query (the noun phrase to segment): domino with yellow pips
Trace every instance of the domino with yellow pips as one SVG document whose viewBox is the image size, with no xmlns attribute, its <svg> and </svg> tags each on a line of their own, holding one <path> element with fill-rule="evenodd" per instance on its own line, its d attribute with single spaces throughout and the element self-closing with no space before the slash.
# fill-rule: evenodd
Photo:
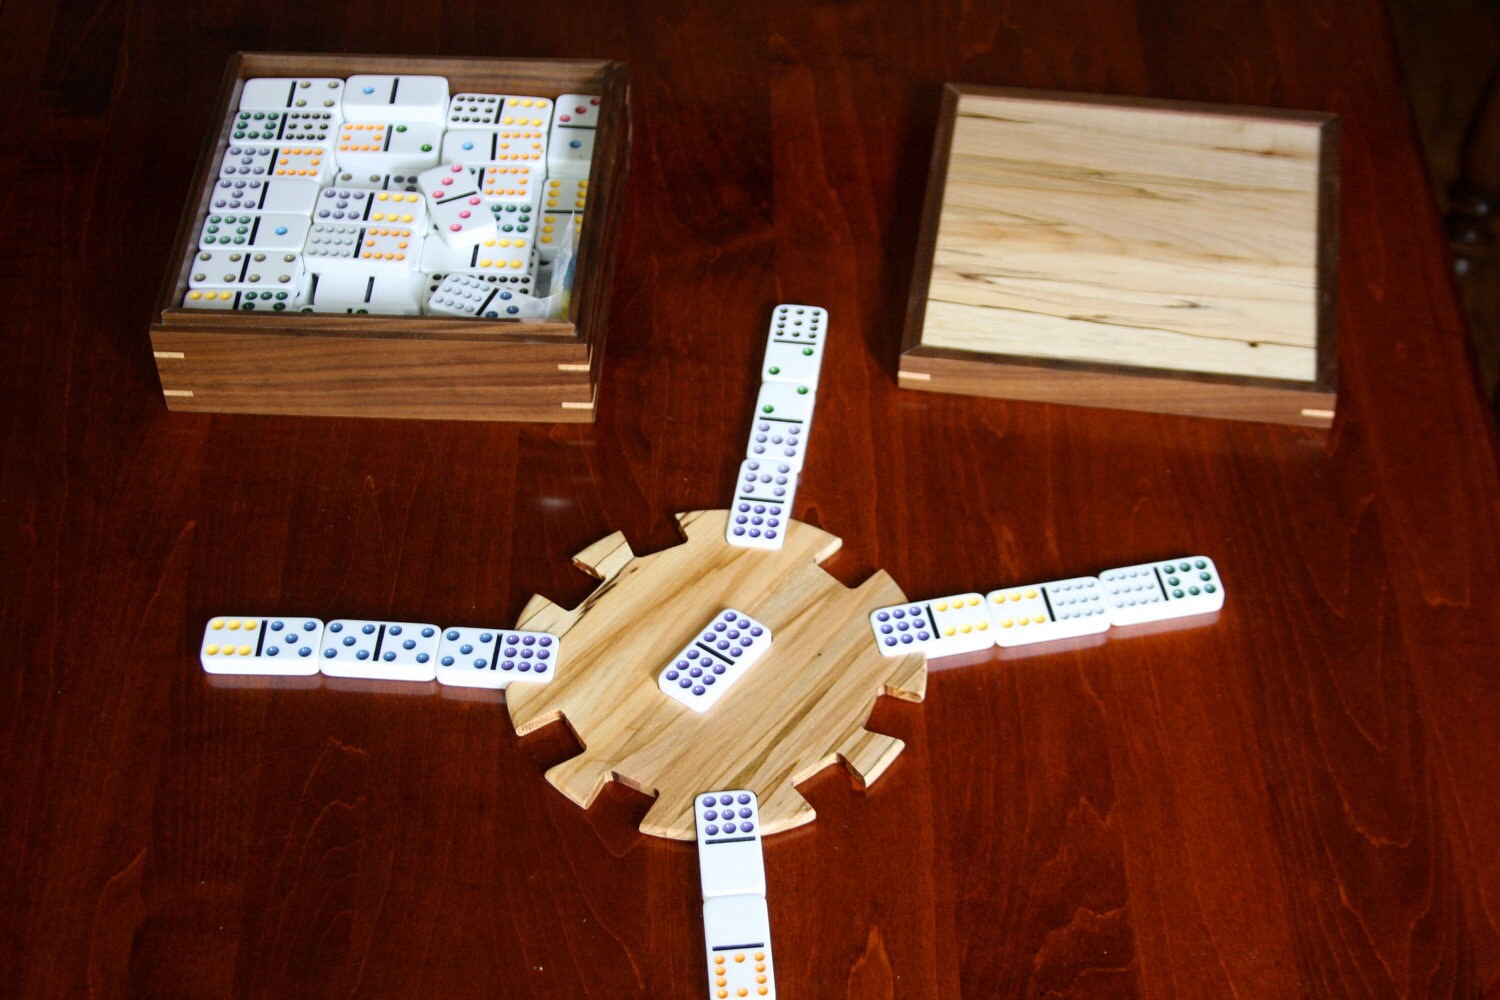
<svg viewBox="0 0 1500 1000">
<path fill-rule="evenodd" d="M 1081 577 L 1039 584 L 999 589 L 986 595 L 993 626 L 994 641 L 999 646 L 1010 647 L 1099 633 L 1107 630 L 1110 624 L 1099 579 L 1095 577 Z"/>
<path fill-rule="evenodd" d="M 324 622 L 315 618 L 219 616 L 207 622 L 200 650 L 200 661 L 205 671 L 214 674 L 287 676 L 307 676 L 319 673 L 318 653 L 322 645 Z"/>
<path fill-rule="evenodd" d="M 517 232 L 486 239 L 471 248 L 455 249 L 437 239 L 427 240 L 421 252 L 420 270 L 430 273 L 458 273 L 508 275 L 530 274 L 532 270 L 530 232 Z"/>
<path fill-rule="evenodd" d="M 381 223 L 402 225 L 421 230 L 427 226 L 428 214 L 426 200 L 417 192 L 375 190 L 353 187 L 336 186 L 321 189 L 313 215 L 315 221 L 333 223 Z"/>
<path fill-rule="evenodd" d="M 545 97 L 472 93 L 461 93 L 453 96 L 449 103 L 446 122 L 448 128 L 454 130 L 516 128 L 546 129 L 552 116 L 553 102 Z"/>
<path fill-rule="evenodd" d="M 880 653 L 889 657 L 920 652 L 932 658 L 961 654 L 986 648 L 994 644 L 994 628 L 986 600 L 978 593 L 967 593 L 949 597 L 878 608 L 869 615 Z"/>
</svg>

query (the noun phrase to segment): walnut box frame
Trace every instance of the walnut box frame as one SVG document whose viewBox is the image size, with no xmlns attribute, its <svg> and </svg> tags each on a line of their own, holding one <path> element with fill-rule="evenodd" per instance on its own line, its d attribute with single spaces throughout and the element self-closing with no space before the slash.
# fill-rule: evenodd
<svg viewBox="0 0 1500 1000">
<path fill-rule="evenodd" d="M 176 237 L 150 335 L 164 398 L 170 410 L 301 415 L 591 423 L 606 336 L 617 231 L 628 169 L 630 133 L 626 66 L 614 61 L 416 57 L 378 55 L 239 52 L 230 58 L 217 99 L 214 126 L 206 137 Z M 368 315 L 217 312 L 183 308 L 193 239 L 204 220 L 244 81 L 256 77 L 345 77 L 361 73 L 426 74 L 447 76 L 452 92 L 521 93 L 554 98 L 563 93 L 598 93 L 602 97 L 586 214 L 575 260 L 575 274 L 566 320 L 542 322 Z"/>
<path fill-rule="evenodd" d="M 1329 114 L 949 84 L 945 88 L 917 246 L 898 374 L 902 388 L 1327 428 L 1334 416 L 1337 231 L 1337 119 Z"/>
</svg>

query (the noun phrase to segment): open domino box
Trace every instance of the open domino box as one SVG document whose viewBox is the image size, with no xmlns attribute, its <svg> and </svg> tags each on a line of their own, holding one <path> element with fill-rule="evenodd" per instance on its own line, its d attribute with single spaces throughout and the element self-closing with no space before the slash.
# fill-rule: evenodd
<svg viewBox="0 0 1500 1000">
<path fill-rule="evenodd" d="M 240 52 L 230 58 L 218 96 L 213 129 L 206 137 L 177 233 L 150 336 L 165 400 L 171 410 L 305 415 L 567 422 L 591 422 L 607 326 L 616 224 L 622 204 L 630 138 L 626 67 L 617 61 L 530 60 Z M 245 79 L 261 77 L 342 77 L 365 74 L 437 74 L 448 78 L 451 92 L 516 93 L 554 98 L 563 93 L 600 93 L 602 105 L 589 181 L 589 205 L 575 259 L 575 274 L 566 321 L 514 322 L 399 316 L 211 312 L 180 307 L 191 266 L 190 245 L 203 223 Z"/>
</svg>

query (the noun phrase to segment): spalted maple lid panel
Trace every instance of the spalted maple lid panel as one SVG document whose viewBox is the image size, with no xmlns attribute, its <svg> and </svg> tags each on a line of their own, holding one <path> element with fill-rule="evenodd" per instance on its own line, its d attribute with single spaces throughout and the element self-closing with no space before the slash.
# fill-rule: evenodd
<svg viewBox="0 0 1500 1000">
<path fill-rule="evenodd" d="M 923 346 L 1312 382 L 1318 376 L 1320 160 L 1327 117 L 1204 107 L 1136 106 L 1073 97 L 965 95 L 959 97 L 928 297 Z"/>
</svg>

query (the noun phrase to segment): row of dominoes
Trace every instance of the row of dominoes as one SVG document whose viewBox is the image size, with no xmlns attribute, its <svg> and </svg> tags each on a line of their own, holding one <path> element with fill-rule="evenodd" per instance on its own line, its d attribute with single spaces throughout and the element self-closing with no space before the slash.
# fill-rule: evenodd
<svg viewBox="0 0 1500 1000">
<path fill-rule="evenodd" d="M 703 904 L 705 947 L 711 1000 L 775 997 L 774 978 L 758 798 L 749 789 L 705 792 L 695 798 L 694 807 Z"/>
<path fill-rule="evenodd" d="M 190 269 L 183 306 L 205 309 L 445 315 L 524 319 L 544 315 L 546 306 L 527 297 L 550 293 L 552 264 L 560 247 L 580 237 L 600 101 L 595 95 L 564 94 L 558 98 L 481 94 L 450 95 L 446 79 L 432 76 L 354 76 L 347 81 L 334 79 L 252 79 L 245 82 Z M 418 274 L 521 279 L 527 287 L 509 287 L 499 302 L 466 280 L 437 297 Z"/>
<path fill-rule="evenodd" d="M 550 633 L 496 628 L 456 627 L 441 628 L 433 624 L 388 621 L 336 620 L 327 622 L 311 617 L 218 616 L 206 623 L 200 652 L 203 670 L 216 675 L 306 676 L 321 673 L 333 677 L 416 682 L 436 680 L 446 685 L 502 690 L 515 681 L 546 684 L 557 674 L 561 651 L 561 641 Z"/>
<path fill-rule="evenodd" d="M 1210 613 L 1223 607 L 1223 583 L 1212 560 L 1203 555 L 1107 570 L 1098 575 L 999 589 L 984 595 L 972 593 L 878 608 L 869 617 L 881 653 L 891 656 L 921 652 L 932 658 L 970 652 L 993 646 L 1010 647 L 1101 633 L 1110 628 Z"/>
<path fill-rule="evenodd" d="M 305 267 L 302 254 L 241 251 L 198 251 L 192 263 L 185 303 L 193 307 L 218 310 L 364 314 L 478 316 L 488 318 L 531 318 L 546 315 L 538 292 L 550 283 L 550 260 L 542 262 L 536 249 L 531 250 L 529 268 L 517 273 L 500 260 L 501 236 L 464 251 L 452 251 L 438 239 L 425 242 L 419 270 L 403 274 L 311 273 Z M 581 213 L 543 213 L 536 242 L 551 246 L 560 241 L 558 227 L 571 225 L 575 242 L 581 225 Z M 475 297 L 474 291 L 490 285 L 500 294 Z M 453 286 L 438 294 L 445 278 L 454 278 Z"/>
<path fill-rule="evenodd" d="M 766 340 L 761 383 L 745 459 L 738 470 L 735 493 L 726 527 L 726 539 L 732 546 L 778 550 L 783 544 L 808 443 L 827 332 L 827 311 L 820 307 L 782 303 L 775 308 Z"/>
</svg>

